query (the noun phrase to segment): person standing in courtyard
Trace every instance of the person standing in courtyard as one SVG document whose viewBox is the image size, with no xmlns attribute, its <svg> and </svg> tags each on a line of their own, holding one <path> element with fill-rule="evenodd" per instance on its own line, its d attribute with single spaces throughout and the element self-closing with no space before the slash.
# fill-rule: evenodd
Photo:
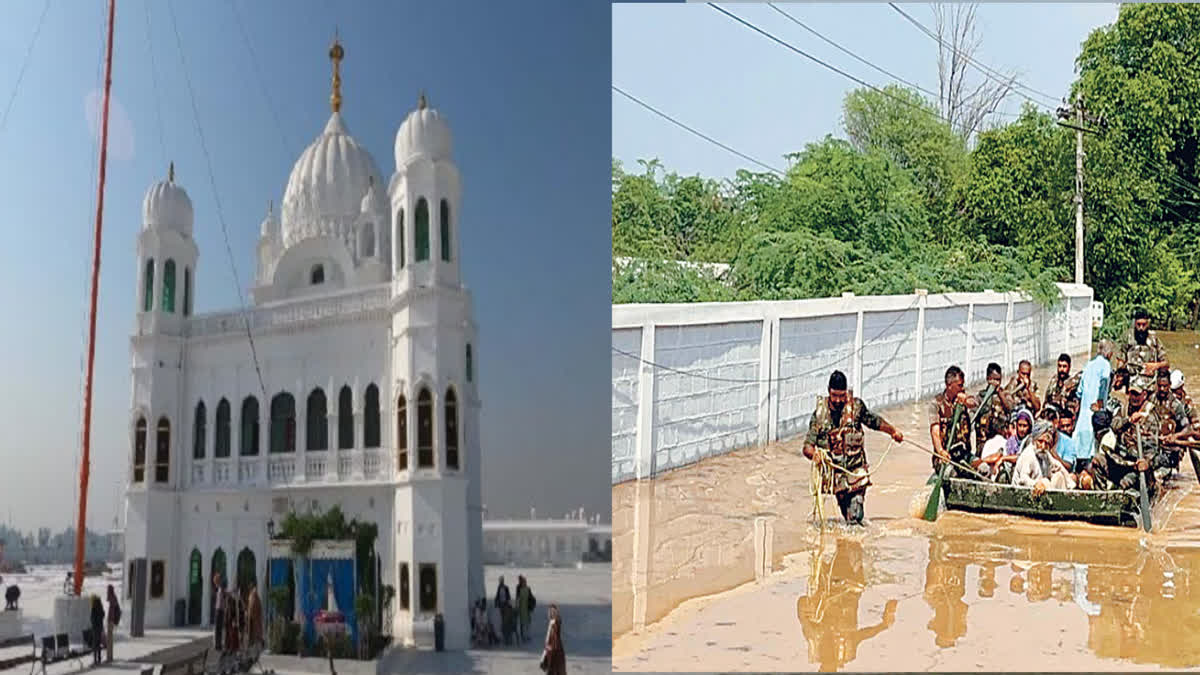
<svg viewBox="0 0 1200 675">
<path fill-rule="evenodd" d="M 507 586 L 504 582 L 504 578 L 500 577 L 494 604 L 500 615 L 501 628 L 504 644 L 507 645 L 511 644 L 513 631 L 512 610 L 512 601 L 511 594 Z"/>
<path fill-rule="evenodd" d="M 518 584 L 516 593 L 517 597 L 518 623 L 518 638 L 521 644 L 527 642 L 531 639 L 530 630 L 531 615 L 533 608 L 533 595 L 525 578 L 522 574 L 518 579 Z"/>
<path fill-rule="evenodd" d="M 834 493 L 845 522 L 861 525 L 864 517 L 865 492 L 871 483 L 865 449 L 863 427 L 889 434 L 897 444 L 903 441 L 903 434 L 884 419 L 868 409 L 865 403 L 848 389 L 846 375 L 840 371 L 834 371 L 829 378 L 828 396 L 818 398 L 803 448 L 803 455 L 820 466 L 822 494 Z"/>
<path fill-rule="evenodd" d="M 252 647 L 261 647 L 263 643 L 263 620 L 261 599 L 258 592 L 257 585 L 252 582 L 248 596 L 247 605 L 248 645 Z"/>
<path fill-rule="evenodd" d="M 93 658 L 93 665 L 100 666 L 102 659 L 102 647 L 105 643 L 105 623 L 106 613 L 102 602 L 98 595 L 93 595 L 90 620 L 92 639 L 89 646 L 92 650 Z"/>
<path fill-rule="evenodd" d="M 548 627 L 541 662 L 542 669 L 549 675 L 566 675 L 567 671 L 565 657 L 565 649 L 562 641 L 561 620 L 557 604 L 551 604 L 548 613 L 549 618 Z"/>
<path fill-rule="evenodd" d="M 213 577 L 214 611 L 214 650 L 218 652 L 222 651 L 226 600 L 222 586 L 220 573 L 214 573 Z"/>
<path fill-rule="evenodd" d="M 107 588 L 108 612 L 107 610 L 106 633 L 105 638 L 107 649 L 107 663 L 113 662 L 114 638 L 115 627 L 119 624 L 121 614 L 121 610 L 117 595 L 113 587 L 110 583 Z"/>
</svg>

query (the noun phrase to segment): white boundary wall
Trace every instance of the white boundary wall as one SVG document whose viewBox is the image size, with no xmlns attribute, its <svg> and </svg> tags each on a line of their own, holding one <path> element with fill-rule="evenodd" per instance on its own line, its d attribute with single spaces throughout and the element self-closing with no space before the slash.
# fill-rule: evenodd
<svg viewBox="0 0 1200 675">
<path fill-rule="evenodd" d="M 845 372 L 854 391 L 873 409 L 929 396 L 942 388 L 945 368 L 954 363 L 965 369 L 968 383 L 982 382 L 988 362 L 1000 362 L 1007 378 L 1022 358 L 1041 366 L 1063 353 L 1090 354 L 1092 289 L 1086 285 L 1059 284 L 1065 302 L 1049 312 L 1023 294 L 994 292 L 873 296 L 731 303 L 613 305 L 612 328 L 612 483 L 642 478 L 735 449 L 793 437 L 806 430 L 817 395 L 825 393 L 830 372 L 837 368 Z"/>
</svg>

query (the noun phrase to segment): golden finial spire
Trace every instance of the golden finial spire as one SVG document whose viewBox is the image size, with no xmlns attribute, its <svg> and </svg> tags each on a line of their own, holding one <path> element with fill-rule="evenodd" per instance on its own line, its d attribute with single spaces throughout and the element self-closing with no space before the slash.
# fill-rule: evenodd
<svg viewBox="0 0 1200 675">
<path fill-rule="evenodd" d="M 424 91 L 422 90 L 419 95 L 418 104 L 418 110 L 424 110 L 427 106 L 427 101 L 426 96 Z"/>
<path fill-rule="evenodd" d="M 174 164 L 172 160 L 169 164 L 168 178 L 169 182 L 174 183 Z"/>
<path fill-rule="evenodd" d="M 329 51 L 329 57 L 332 62 L 333 73 L 332 80 L 331 108 L 333 113 L 339 113 L 342 101 L 341 92 L 340 62 L 344 57 L 344 50 L 339 41 L 337 31 L 335 28 L 335 39 Z"/>
</svg>

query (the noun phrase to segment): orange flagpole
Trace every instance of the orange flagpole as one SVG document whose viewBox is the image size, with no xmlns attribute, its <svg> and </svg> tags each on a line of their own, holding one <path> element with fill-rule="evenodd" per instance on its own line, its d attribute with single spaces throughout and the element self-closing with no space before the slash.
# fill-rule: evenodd
<svg viewBox="0 0 1200 675">
<path fill-rule="evenodd" d="M 97 302 L 98 291 L 107 149 L 110 92 L 111 88 L 112 57 L 115 14 L 115 0 L 109 0 L 109 8 L 101 141 L 97 205 L 91 285 L 87 363 L 83 412 L 82 461 L 80 476 L 79 509 L 75 547 L 74 592 L 77 597 L 81 592 L 85 551 L 86 513 L 90 464 L 90 436 L 92 389 L 94 366 Z"/>
</svg>

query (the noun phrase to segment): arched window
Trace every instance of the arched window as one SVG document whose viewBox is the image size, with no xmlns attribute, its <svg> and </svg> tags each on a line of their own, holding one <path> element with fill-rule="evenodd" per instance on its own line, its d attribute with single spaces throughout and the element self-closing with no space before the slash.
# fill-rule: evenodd
<svg viewBox="0 0 1200 675">
<path fill-rule="evenodd" d="M 397 235 L 398 257 L 397 265 L 400 269 L 404 268 L 406 260 L 406 240 L 404 235 L 405 231 L 405 213 L 402 207 L 398 212 L 396 230 Z"/>
<path fill-rule="evenodd" d="M 419 608 L 421 612 L 437 612 L 437 591 L 436 568 L 435 564 L 419 564 L 419 596 L 420 604 Z"/>
<path fill-rule="evenodd" d="M 185 266 L 184 281 L 183 312 L 184 316 L 190 316 L 192 311 L 191 294 L 191 275 L 190 268 L 186 267 Z"/>
<path fill-rule="evenodd" d="M 259 405 L 255 396 L 249 396 L 244 399 L 241 410 L 239 452 L 241 456 L 258 456 L 260 447 L 260 418 Z"/>
<path fill-rule="evenodd" d="M 350 449 L 354 447 L 354 426 L 352 402 L 352 392 L 349 386 L 343 386 L 339 392 L 338 407 L 338 449 Z"/>
<path fill-rule="evenodd" d="M 168 482 L 169 478 L 170 443 L 170 426 L 165 416 L 158 421 L 156 432 L 155 482 L 162 483 Z"/>
<path fill-rule="evenodd" d="M 379 391 L 378 387 L 373 383 L 366 388 L 364 411 L 364 436 L 363 443 L 365 448 L 379 448 L 381 443 L 380 422 Z"/>
<path fill-rule="evenodd" d="M 417 202 L 415 218 L 415 246 L 416 252 L 415 257 L 416 261 L 424 261 L 429 259 L 430 249 L 429 211 L 427 202 L 423 196 Z"/>
<path fill-rule="evenodd" d="M 367 258 L 374 257 L 375 253 L 375 241 L 373 224 L 369 222 L 363 224 L 363 229 L 361 233 L 361 243 L 360 250 L 362 257 Z"/>
<path fill-rule="evenodd" d="M 216 433 L 215 440 L 214 457 L 218 459 L 230 457 L 231 448 L 231 436 L 230 403 L 223 397 L 219 402 L 216 414 Z"/>
<path fill-rule="evenodd" d="M 459 440 L 457 406 L 456 396 L 453 389 L 447 389 L 444 405 L 445 409 L 445 429 L 446 467 L 455 470 L 459 469 Z"/>
<path fill-rule="evenodd" d="M 398 470 L 407 470 L 408 466 L 407 426 L 407 409 L 405 396 L 401 395 L 398 400 L 397 407 L 397 422 L 396 426 L 397 434 L 398 464 Z"/>
<path fill-rule="evenodd" d="M 465 349 L 465 362 L 466 378 L 468 382 L 473 381 L 473 368 L 472 347 L 468 342 Z"/>
<path fill-rule="evenodd" d="M 147 261 L 145 269 L 143 284 L 143 290 L 144 294 L 143 303 L 143 311 L 151 311 L 153 307 L 154 268 L 154 262 L 152 258 Z"/>
<path fill-rule="evenodd" d="M 194 459 L 204 459 L 206 450 L 206 408 L 204 402 L 200 401 L 197 405 L 195 410 L 194 425 L 194 448 L 193 455 Z"/>
<path fill-rule="evenodd" d="M 410 573 L 408 563 L 401 563 L 399 569 L 399 582 L 400 590 L 399 597 L 400 609 L 408 611 L 410 608 L 411 597 L 410 588 Z"/>
<path fill-rule="evenodd" d="M 432 468 L 434 464 L 433 439 L 433 424 L 432 420 L 433 414 L 432 397 L 428 389 L 423 388 L 419 391 L 417 403 L 417 411 L 418 437 L 417 441 L 418 463 L 418 468 Z"/>
<path fill-rule="evenodd" d="M 167 259 L 164 270 L 162 307 L 163 311 L 170 313 L 174 313 L 175 309 L 175 262 L 171 259 Z"/>
<path fill-rule="evenodd" d="M 440 203 L 440 224 L 441 254 L 442 260 L 447 262 L 451 260 L 451 242 L 450 209 L 449 204 L 446 199 L 442 199 Z"/>
<path fill-rule="evenodd" d="M 312 267 L 310 274 L 310 281 L 312 285 L 318 285 L 324 283 L 325 278 L 323 266 L 319 264 Z"/>
<path fill-rule="evenodd" d="M 273 396 L 270 407 L 270 450 L 271 454 L 284 453 L 291 453 L 295 451 L 295 402 L 293 396 L 285 391 Z"/>
<path fill-rule="evenodd" d="M 147 435 L 147 423 L 145 418 L 139 418 L 135 426 L 134 448 L 133 471 L 133 482 L 144 482 L 144 476 Z"/>
<path fill-rule="evenodd" d="M 328 449 L 328 428 L 327 403 L 324 391 L 317 387 L 308 395 L 306 410 L 306 449 L 313 451 L 322 451 Z"/>
</svg>

